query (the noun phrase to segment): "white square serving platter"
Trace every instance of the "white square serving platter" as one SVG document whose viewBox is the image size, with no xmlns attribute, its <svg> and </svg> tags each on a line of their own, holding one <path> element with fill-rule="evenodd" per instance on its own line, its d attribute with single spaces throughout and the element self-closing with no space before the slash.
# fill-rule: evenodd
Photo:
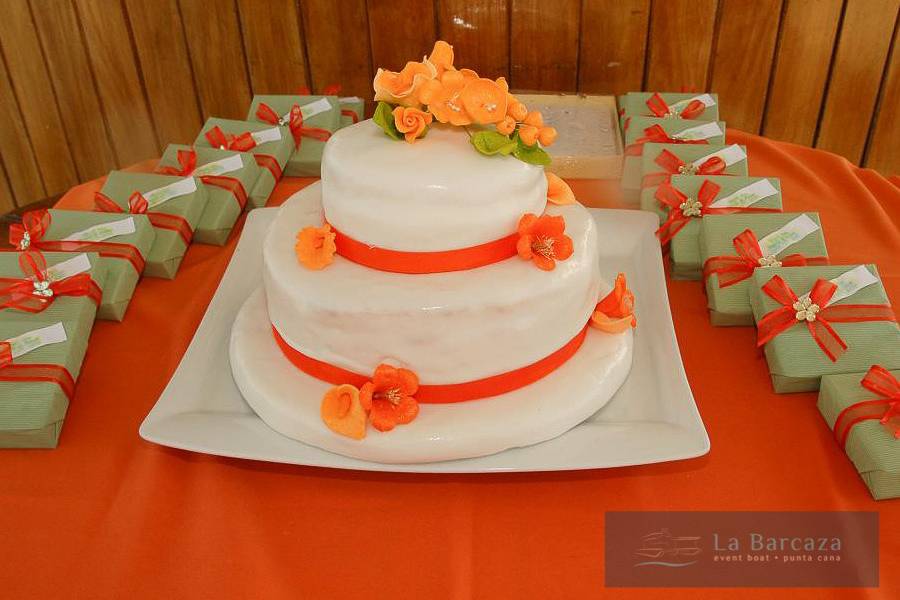
<svg viewBox="0 0 900 600">
<path fill-rule="evenodd" d="M 700 417 L 683 368 L 670 313 L 659 244 L 654 232 L 658 224 L 656 215 L 643 211 L 590 209 L 598 225 L 602 275 L 611 282 L 618 271 L 626 272 L 630 288 L 635 291 L 638 326 L 635 330 L 632 373 L 611 401 L 592 417 L 561 436 L 542 443 L 479 458 L 423 464 L 381 464 L 352 459 L 297 442 L 270 429 L 245 402 L 233 381 L 228 354 L 231 326 L 246 298 L 261 285 L 262 246 L 266 231 L 279 210 L 275 207 L 250 211 L 234 255 L 192 341 L 168 385 L 140 427 L 140 436 L 151 442 L 189 451 L 245 459 L 356 470 L 433 473 L 545 471 L 605 468 L 678 460 L 701 456 L 709 451 L 709 438 Z"/>
</svg>

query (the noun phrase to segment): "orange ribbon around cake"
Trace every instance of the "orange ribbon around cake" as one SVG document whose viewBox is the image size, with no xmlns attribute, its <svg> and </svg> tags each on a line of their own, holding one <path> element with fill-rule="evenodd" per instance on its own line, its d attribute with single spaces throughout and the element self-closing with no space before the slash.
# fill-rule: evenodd
<svg viewBox="0 0 900 600">
<path fill-rule="evenodd" d="M 239 179 L 223 175 L 202 175 L 198 177 L 203 184 L 221 188 L 231 193 L 242 211 L 248 201 L 248 196 L 243 184 Z M 158 172 L 164 174 L 185 177 L 192 176 L 197 167 L 197 157 L 195 149 L 189 150 L 177 150 L 178 167 L 167 166 L 159 168 Z"/>
<path fill-rule="evenodd" d="M 518 369 L 486 378 L 453 384 L 419 385 L 415 397 L 419 403 L 452 403 L 473 400 L 495 396 L 513 391 L 535 382 L 550 374 L 573 356 L 582 345 L 587 333 L 587 324 L 572 339 L 559 349 L 539 361 Z M 292 347 L 272 325 L 274 339 L 285 356 L 292 364 L 305 373 L 315 378 L 334 385 L 350 384 L 360 388 L 372 378 L 368 375 L 362 375 L 313 358 Z"/>
<path fill-rule="evenodd" d="M 350 261 L 381 271 L 409 274 L 421 274 L 451 272 L 477 268 L 511 258 L 517 254 L 516 247 L 519 235 L 515 233 L 500 239 L 471 247 L 444 251 L 424 252 L 408 252 L 387 249 L 369 245 L 354 239 L 331 226 L 335 236 L 336 253 Z"/>
<path fill-rule="evenodd" d="M 836 418 L 833 429 L 835 437 L 841 447 L 845 446 L 848 437 L 853 427 L 858 423 L 869 420 L 878 420 L 882 425 L 886 426 L 894 438 L 900 440 L 900 383 L 890 372 L 880 365 L 872 365 L 859 384 L 881 397 L 855 403 L 845 408 Z"/>
</svg>

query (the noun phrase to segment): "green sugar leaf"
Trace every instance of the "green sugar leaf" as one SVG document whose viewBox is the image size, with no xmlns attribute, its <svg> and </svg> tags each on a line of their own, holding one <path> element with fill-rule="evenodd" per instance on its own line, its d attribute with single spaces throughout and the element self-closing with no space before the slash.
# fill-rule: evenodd
<svg viewBox="0 0 900 600">
<path fill-rule="evenodd" d="M 486 130 L 478 132 L 471 136 L 470 140 L 474 147 L 481 153 L 485 155 L 494 155 L 496 154 L 507 155 L 513 152 L 517 146 L 516 141 L 496 131 Z"/>
<path fill-rule="evenodd" d="M 539 146 L 537 142 L 530 146 L 526 145 L 517 134 L 516 139 L 517 144 L 513 154 L 516 158 L 526 163 L 545 166 L 551 164 L 551 158 L 549 154 Z"/>
<path fill-rule="evenodd" d="M 381 101 L 377 106 L 373 116 L 373 121 L 391 138 L 400 141 L 403 137 L 397 129 L 394 122 L 394 118 L 392 113 L 393 107 L 388 103 Z"/>
</svg>

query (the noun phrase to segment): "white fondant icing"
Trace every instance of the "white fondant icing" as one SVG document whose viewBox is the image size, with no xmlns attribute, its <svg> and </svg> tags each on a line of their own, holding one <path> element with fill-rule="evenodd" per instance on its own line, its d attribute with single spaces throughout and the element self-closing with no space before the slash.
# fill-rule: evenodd
<svg viewBox="0 0 900 600">
<path fill-rule="evenodd" d="M 258 290 L 248 299 L 235 320 L 230 345 L 230 360 L 235 381 L 243 396 L 254 410 L 271 428 L 288 437 L 332 452 L 364 460 L 385 463 L 416 463 L 459 459 L 487 455 L 510 448 L 533 444 L 556 437 L 588 418 L 607 403 L 625 380 L 631 367 L 633 342 L 632 331 L 615 336 L 590 329 L 584 343 L 572 358 L 546 377 L 524 388 L 492 398 L 452 404 L 421 404 L 419 414 L 413 422 L 383 433 L 369 427 L 366 439 L 357 441 L 333 433 L 322 422 L 319 410 L 322 395 L 331 386 L 301 372 L 284 358 L 272 338 L 263 290 Z"/>
<path fill-rule="evenodd" d="M 404 365 L 415 371 L 423 384 L 460 383 L 518 369 L 548 356 L 574 337 L 587 322 L 604 285 L 599 274 L 596 227 L 589 213 L 581 205 L 549 206 L 547 212 L 566 216 L 566 232 L 574 241 L 574 254 L 548 273 L 517 257 L 473 270 L 450 273 L 410 275 L 381 272 L 351 262 L 339 256 L 323 271 L 310 271 L 298 263 L 294 249 L 297 232 L 304 227 L 323 223 L 320 194 L 314 185 L 286 202 L 269 232 L 264 246 L 264 279 L 271 321 L 288 343 L 308 356 L 363 374 L 371 373 L 381 361 Z"/>
<path fill-rule="evenodd" d="M 323 204 L 327 220 L 345 234 L 363 243 L 389 249 L 407 251 L 439 251 L 474 246 L 499 239 L 512 234 L 522 213 L 542 213 L 546 202 L 546 183 L 543 168 L 522 162 L 510 156 L 485 156 L 477 152 L 463 129 L 433 125 L 426 137 L 411 144 L 390 139 L 370 119 L 335 132 L 325 147 L 322 163 Z"/>
</svg>

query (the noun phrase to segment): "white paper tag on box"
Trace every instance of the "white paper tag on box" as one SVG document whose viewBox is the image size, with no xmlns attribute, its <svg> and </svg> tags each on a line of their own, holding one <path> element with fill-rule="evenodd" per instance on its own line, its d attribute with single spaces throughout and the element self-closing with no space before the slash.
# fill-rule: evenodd
<svg viewBox="0 0 900 600">
<path fill-rule="evenodd" d="M 762 200 L 778 193 L 778 191 L 768 179 L 762 179 L 738 190 L 710 204 L 710 208 L 743 207 L 748 207 Z"/>
<path fill-rule="evenodd" d="M 702 157 L 692 162 L 693 168 L 698 168 L 705 162 L 713 157 L 717 157 L 723 160 L 727 167 L 748 158 L 743 148 L 736 144 L 732 144 L 723 149 Z"/>
<path fill-rule="evenodd" d="M 193 193 L 197 191 L 197 187 L 196 182 L 193 177 L 186 177 L 168 185 L 143 193 L 143 197 L 147 200 L 149 208 L 154 208 L 172 199 Z"/>
<path fill-rule="evenodd" d="M 680 112 L 686 108 L 688 104 L 695 100 L 699 101 L 706 107 L 714 106 L 716 103 L 714 98 L 709 94 L 702 94 L 697 96 L 676 102 L 671 105 L 669 109 L 677 113 Z"/>
<path fill-rule="evenodd" d="M 701 125 L 685 129 L 677 133 L 671 134 L 671 137 L 680 140 L 703 140 L 718 136 L 722 136 L 724 134 L 717 122 L 708 122 Z"/>
<path fill-rule="evenodd" d="M 363 102 L 362 98 L 354 96 L 349 96 L 345 97 L 338 97 L 339 104 L 351 104 L 356 103 Z"/>
<path fill-rule="evenodd" d="M 64 328 L 61 322 L 56 323 L 42 328 L 33 330 L 5 340 L 10 346 L 11 353 L 13 358 L 17 358 L 41 347 L 52 344 L 64 342 L 68 339 Z"/>
<path fill-rule="evenodd" d="M 115 221 L 105 223 L 101 223 L 80 231 L 71 234 L 62 239 L 62 241 L 74 241 L 97 242 L 121 235 L 133 234 L 136 230 L 133 217 L 127 217 L 127 218 Z"/>
<path fill-rule="evenodd" d="M 45 274 L 47 278 L 52 282 L 58 281 L 91 270 L 91 264 L 87 254 L 81 253 L 74 257 L 61 262 L 47 268 Z"/>
<path fill-rule="evenodd" d="M 819 225 L 804 213 L 777 230 L 767 235 L 758 241 L 763 256 L 774 256 L 786 250 L 787 248 L 800 241 L 812 233 L 820 229 Z"/>
<path fill-rule="evenodd" d="M 195 177 L 208 176 L 217 176 L 232 172 L 240 169 L 244 166 L 240 154 L 235 154 L 225 158 L 199 166 L 194 170 L 193 174 Z"/>
<path fill-rule="evenodd" d="M 311 118 L 317 115 L 328 111 L 332 109 L 332 105 L 327 98 L 320 98 L 319 100 L 300 106 L 300 110 L 304 120 Z M 285 122 L 290 122 L 290 111 L 284 118 Z"/>
<path fill-rule="evenodd" d="M 878 278 L 867 269 L 863 264 L 829 281 L 836 285 L 837 289 L 829 301 L 829 305 L 849 297 L 868 286 L 878 282 Z"/>
<path fill-rule="evenodd" d="M 261 145 L 262 144 L 282 140 L 281 128 L 277 127 L 272 128 L 266 129 L 251 133 L 251 136 L 257 144 Z"/>
</svg>

